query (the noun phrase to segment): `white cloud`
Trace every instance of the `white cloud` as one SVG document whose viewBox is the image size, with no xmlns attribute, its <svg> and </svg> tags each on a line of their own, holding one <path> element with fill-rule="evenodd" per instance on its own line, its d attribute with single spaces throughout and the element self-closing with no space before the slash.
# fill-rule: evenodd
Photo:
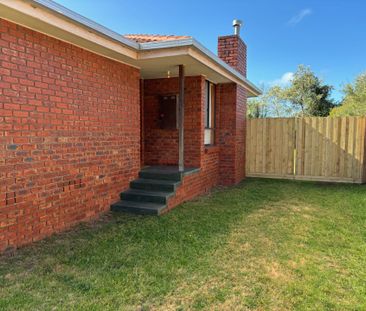
<svg viewBox="0 0 366 311">
<path fill-rule="evenodd" d="M 297 14 L 291 18 L 288 22 L 289 25 L 295 25 L 301 22 L 305 17 L 310 15 L 312 14 L 312 10 L 308 8 L 302 10 Z"/>
<path fill-rule="evenodd" d="M 292 72 L 285 72 L 280 78 L 270 82 L 269 85 L 272 86 L 285 86 L 289 84 L 293 79 L 294 77 L 294 73 Z"/>
</svg>

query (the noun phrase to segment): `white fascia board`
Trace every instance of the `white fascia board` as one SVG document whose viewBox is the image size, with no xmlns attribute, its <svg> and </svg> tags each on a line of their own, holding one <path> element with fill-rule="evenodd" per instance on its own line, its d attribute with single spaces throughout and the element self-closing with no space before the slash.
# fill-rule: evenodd
<svg viewBox="0 0 366 311">
<path fill-rule="evenodd" d="M 223 68 L 238 79 L 244 83 L 253 93 L 253 95 L 257 96 L 262 94 L 262 91 L 245 77 L 236 70 L 226 63 L 216 55 L 193 38 L 189 38 L 185 39 L 165 41 L 149 42 L 140 44 L 140 51 L 146 51 L 155 50 L 169 48 L 174 48 L 186 46 L 194 47 L 207 57 Z"/>
</svg>

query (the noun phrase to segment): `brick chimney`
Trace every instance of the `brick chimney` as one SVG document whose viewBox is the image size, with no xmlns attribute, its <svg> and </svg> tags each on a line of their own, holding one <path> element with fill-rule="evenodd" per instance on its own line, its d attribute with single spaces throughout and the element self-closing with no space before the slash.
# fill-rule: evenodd
<svg viewBox="0 0 366 311">
<path fill-rule="evenodd" d="M 219 121 L 217 127 L 218 144 L 220 148 L 219 161 L 219 165 L 220 181 L 221 185 L 233 185 L 245 178 L 245 165 L 246 127 L 246 105 L 247 93 L 244 87 L 233 82 L 231 83 L 218 84 L 218 99 Z M 233 20 L 234 34 L 227 36 L 222 36 L 218 38 L 218 55 L 221 59 L 246 77 L 246 46 L 240 37 L 240 31 L 241 21 Z"/>
<path fill-rule="evenodd" d="M 218 56 L 224 61 L 232 67 L 238 71 L 246 77 L 246 59 L 247 49 L 245 44 L 240 36 L 240 28 L 243 23 L 239 20 L 234 20 L 233 23 L 234 31 L 234 35 L 220 36 L 218 39 Z"/>
</svg>

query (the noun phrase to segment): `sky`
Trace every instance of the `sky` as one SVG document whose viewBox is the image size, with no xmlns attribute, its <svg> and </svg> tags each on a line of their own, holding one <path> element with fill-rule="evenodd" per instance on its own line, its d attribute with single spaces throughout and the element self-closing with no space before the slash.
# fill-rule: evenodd
<svg viewBox="0 0 366 311">
<path fill-rule="evenodd" d="M 133 33 L 190 35 L 212 51 L 217 53 L 217 36 L 233 34 L 232 19 L 243 19 L 244 25 L 241 31 L 241 35 L 248 48 L 247 63 L 249 80 L 260 86 L 284 85 L 290 81 L 293 73 L 299 64 L 308 65 L 324 82 L 334 86 L 333 98 L 340 100 L 342 95 L 341 91 L 344 84 L 352 82 L 358 74 L 366 71 L 366 0 L 239 0 L 211 1 L 205 0 L 151 0 L 55 0 L 60 4 L 121 34 Z"/>
</svg>

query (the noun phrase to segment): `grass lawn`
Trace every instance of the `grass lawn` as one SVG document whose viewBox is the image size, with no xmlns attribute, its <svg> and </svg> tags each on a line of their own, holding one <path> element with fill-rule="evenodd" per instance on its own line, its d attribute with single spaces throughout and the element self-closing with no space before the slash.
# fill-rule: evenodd
<svg viewBox="0 0 366 311">
<path fill-rule="evenodd" d="M 0 310 L 357 310 L 366 310 L 366 186 L 322 184 L 317 183 L 251 179 L 230 190 L 217 191 L 210 195 L 182 205 L 163 217 L 134 216 L 123 214 L 108 214 L 101 221 L 82 225 L 71 231 L 61 234 L 19 250 L 15 255 L 0 257 Z"/>
</svg>

